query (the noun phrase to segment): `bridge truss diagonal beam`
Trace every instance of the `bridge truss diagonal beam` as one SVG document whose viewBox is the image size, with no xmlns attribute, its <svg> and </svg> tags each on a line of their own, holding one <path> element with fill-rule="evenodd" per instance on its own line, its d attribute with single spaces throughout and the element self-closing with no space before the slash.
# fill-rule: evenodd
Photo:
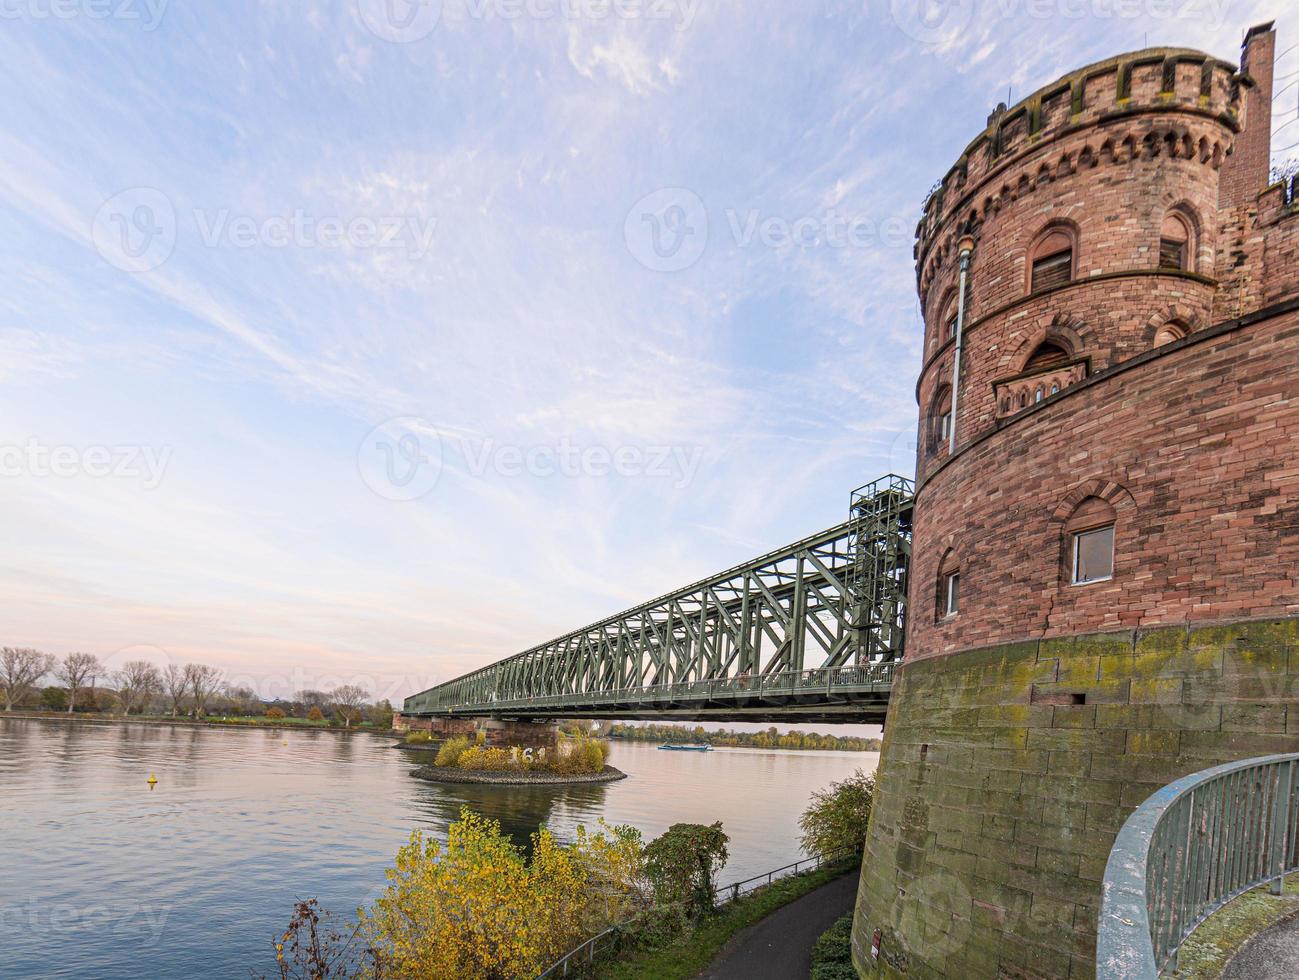
<svg viewBox="0 0 1299 980">
<path fill-rule="evenodd" d="M 407 715 L 634 715 L 639 712 L 667 715 L 770 716 L 781 711 L 836 714 L 856 700 L 886 699 L 894 663 L 902 657 L 912 489 L 910 482 L 891 475 L 854 492 L 849 521 L 412 697 L 402 709 Z"/>
</svg>

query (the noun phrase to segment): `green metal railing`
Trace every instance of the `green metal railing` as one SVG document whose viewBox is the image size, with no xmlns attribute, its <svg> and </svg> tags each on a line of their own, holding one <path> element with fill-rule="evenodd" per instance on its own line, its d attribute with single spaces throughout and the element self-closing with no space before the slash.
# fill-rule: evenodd
<svg viewBox="0 0 1299 980">
<path fill-rule="evenodd" d="M 1299 787 L 1297 783 L 1299 754 L 1262 757 L 1223 765 L 1184 777 L 1157 791 L 1129 817 L 1115 841 L 1106 867 L 1098 932 L 1096 970 L 1098 980 L 1154 980 L 1164 968 L 1176 969 L 1177 952 L 1191 932 L 1216 910 L 1248 890 L 1271 881 L 1273 893 L 1280 894 L 1285 875 L 1299 869 Z"/>
</svg>

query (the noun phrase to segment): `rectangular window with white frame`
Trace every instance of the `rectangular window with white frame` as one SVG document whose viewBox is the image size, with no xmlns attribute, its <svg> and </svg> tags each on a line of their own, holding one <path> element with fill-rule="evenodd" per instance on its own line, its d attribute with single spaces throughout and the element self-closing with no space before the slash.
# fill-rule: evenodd
<svg viewBox="0 0 1299 980">
<path fill-rule="evenodd" d="M 944 617 L 956 616 L 959 610 L 960 576 L 959 571 L 947 575 L 944 584 Z"/>
<path fill-rule="evenodd" d="M 1113 524 L 1073 534 L 1072 584 L 1079 585 L 1107 581 L 1113 578 L 1114 553 L 1114 536 L 1115 528 Z"/>
</svg>

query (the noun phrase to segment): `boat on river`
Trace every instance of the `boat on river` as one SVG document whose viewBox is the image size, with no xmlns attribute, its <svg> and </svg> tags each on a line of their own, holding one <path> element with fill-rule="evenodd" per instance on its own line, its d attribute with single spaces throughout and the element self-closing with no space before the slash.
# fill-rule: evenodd
<svg viewBox="0 0 1299 980">
<path fill-rule="evenodd" d="M 705 752 L 712 751 L 712 746 L 707 744 L 682 744 L 666 743 L 658 746 L 658 750 L 675 751 L 682 751 Z"/>
</svg>

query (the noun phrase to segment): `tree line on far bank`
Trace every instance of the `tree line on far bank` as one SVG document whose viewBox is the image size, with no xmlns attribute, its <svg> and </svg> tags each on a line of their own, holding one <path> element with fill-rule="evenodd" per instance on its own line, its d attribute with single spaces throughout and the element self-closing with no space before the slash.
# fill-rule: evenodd
<svg viewBox="0 0 1299 980">
<path fill-rule="evenodd" d="M 705 744 L 724 747 L 749 747 L 765 749 L 784 749 L 856 751 L 878 752 L 882 742 L 878 739 L 853 736 L 840 736 L 795 730 L 781 735 L 774 726 L 760 732 L 743 732 L 727 730 L 707 731 L 702 726 L 690 727 L 678 725 L 648 723 L 643 725 L 618 723 L 608 727 L 606 734 L 608 738 L 680 744 Z"/>
<path fill-rule="evenodd" d="M 92 654 L 76 652 L 58 658 L 31 648 L 0 648 L 0 692 L 6 713 L 12 709 L 202 719 L 213 717 L 286 719 L 296 718 L 311 722 L 336 724 L 348 728 L 366 723 L 384 729 L 391 727 L 393 708 L 386 699 L 371 704 L 369 692 L 357 685 L 343 685 L 327 691 L 303 690 L 289 700 L 266 701 L 249 688 L 227 683 L 221 670 L 203 663 L 171 664 L 161 667 L 146 660 L 131 660 L 114 669 Z"/>
</svg>

